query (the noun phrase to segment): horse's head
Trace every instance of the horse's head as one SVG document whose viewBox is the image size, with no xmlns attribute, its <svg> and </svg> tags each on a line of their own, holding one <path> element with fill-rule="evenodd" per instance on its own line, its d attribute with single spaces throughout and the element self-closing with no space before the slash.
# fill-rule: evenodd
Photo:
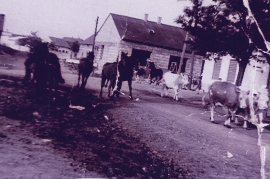
<svg viewBox="0 0 270 179">
<path fill-rule="evenodd" d="M 149 61 L 147 64 L 147 67 L 151 70 L 155 68 L 155 65 L 153 61 Z"/>
<path fill-rule="evenodd" d="M 138 69 L 138 59 L 137 59 L 132 56 L 128 56 L 128 53 L 122 52 L 121 53 L 121 57 L 119 61 L 118 62 L 118 67 L 121 69 L 127 69 L 125 70 L 129 69 L 131 70 L 136 69 L 134 70 Z"/>
<path fill-rule="evenodd" d="M 38 62 L 43 63 L 45 60 L 49 52 L 48 44 L 46 43 L 38 43 L 36 46 L 31 49 L 32 58 L 34 58 L 35 62 Z"/>
<path fill-rule="evenodd" d="M 87 60 L 91 61 L 92 63 L 94 60 L 94 52 L 88 52 L 87 55 Z"/>
</svg>

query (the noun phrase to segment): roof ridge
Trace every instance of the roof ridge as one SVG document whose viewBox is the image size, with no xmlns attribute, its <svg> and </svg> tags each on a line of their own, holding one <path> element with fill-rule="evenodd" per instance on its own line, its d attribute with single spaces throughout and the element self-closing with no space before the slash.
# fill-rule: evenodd
<svg viewBox="0 0 270 179">
<path fill-rule="evenodd" d="M 144 19 L 132 17 L 124 15 L 112 13 L 109 14 L 114 15 L 125 17 L 132 19 L 140 20 L 146 22 L 158 24 L 157 23 L 156 21 L 148 21 L 150 20 L 145 21 Z M 183 28 L 171 25 L 162 23 L 159 25 L 169 26 L 177 28 L 184 30 Z"/>
</svg>

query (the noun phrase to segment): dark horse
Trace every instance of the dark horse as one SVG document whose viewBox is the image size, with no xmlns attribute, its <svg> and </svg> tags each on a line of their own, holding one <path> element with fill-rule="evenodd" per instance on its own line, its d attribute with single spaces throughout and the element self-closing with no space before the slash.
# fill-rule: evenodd
<svg viewBox="0 0 270 179">
<path fill-rule="evenodd" d="M 133 99 L 132 94 L 132 78 L 134 73 L 133 72 L 134 68 L 136 69 L 138 68 L 138 64 L 137 60 L 131 57 L 132 56 L 127 56 L 127 53 L 121 52 L 120 61 L 118 58 L 117 72 L 117 76 L 116 78 L 117 82 L 112 94 L 111 99 L 114 99 L 115 94 L 116 95 L 118 96 L 120 92 L 122 86 L 122 82 L 125 81 L 129 82 L 128 83 L 130 95 L 129 94 L 130 99 Z M 113 66 L 113 67 L 115 71 L 116 66 Z"/>
<path fill-rule="evenodd" d="M 93 71 L 94 56 L 94 52 L 90 52 L 86 55 L 88 56 L 85 58 L 80 59 L 80 62 L 78 66 L 78 82 L 77 87 L 81 87 L 79 88 L 84 89 L 86 85 L 88 79 L 90 75 Z M 80 81 L 80 78 L 82 75 L 81 86 L 79 85 Z"/>
<path fill-rule="evenodd" d="M 102 72 L 101 88 L 100 93 L 100 98 L 102 98 L 102 93 L 103 87 L 107 87 L 108 86 L 108 97 L 110 97 L 111 93 L 111 92 L 114 88 L 116 83 L 117 71 L 117 62 L 112 62 L 114 63 L 106 63 L 103 65 Z M 109 84 L 109 86 L 107 85 Z"/>
<path fill-rule="evenodd" d="M 163 70 L 161 69 L 157 69 L 155 66 L 154 62 L 148 62 L 148 67 L 150 70 L 150 75 L 149 73 L 150 80 L 149 84 L 156 82 L 156 85 L 159 85 L 161 78 L 162 80 L 163 74 Z"/>
<path fill-rule="evenodd" d="M 57 92 L 58 83 L 64 83 L 65 81 L 62 77 L 61 73 L 61 69 L 58 57 L 53 53 L 50 53 L 48 48 L 48 44 L 46 43 L 40 43 L 31 49 L 31 51 L 28 56 L 25 63 L 25 73 L 24 82 L 26 83 L 30 81 L 36 82 L 36 93 L 41 94 L 46 87 L 48 83 L 49 85 L 50 92 L 53 87 Z M 29 78 L 31 78 L 31 74 L 33 74 L 32 80 Z"/>
</svg>

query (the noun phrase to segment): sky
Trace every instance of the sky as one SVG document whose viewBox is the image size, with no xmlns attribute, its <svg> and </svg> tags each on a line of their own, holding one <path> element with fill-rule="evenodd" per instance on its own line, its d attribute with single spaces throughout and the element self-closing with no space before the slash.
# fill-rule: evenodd
<svg viewBox="0 0 270 179">
<path fill-rule="evenodd" d="M 180 26 L 174 22 L 177 17 L 183 13 L 183 9 L 191 4 L 189 0 L 1 0 L 0 10 L 0 14 L 5 14 L 4 31 L 11 32 L 17 34 L 28 35 L 32 32 L 38 31 L 37 35 L 44 40 L 49 41 L 49 36 L 61 38 L 64 37 L 69 37 L 80 38 L 84 40 L 93 34 L 94 34 L 97 17 L 99 17 L 97 29 L 99 29 L 109 14 L 112 13 L 143 19 L 145 14 L 148 14 L 148 21 L 157 21 L 157 17 L 162 17 L 162 23 L 170 25 Z M 6 37 L 1 37 L 1 43 L 7 43 L 10 38 Z"/>
</svg>

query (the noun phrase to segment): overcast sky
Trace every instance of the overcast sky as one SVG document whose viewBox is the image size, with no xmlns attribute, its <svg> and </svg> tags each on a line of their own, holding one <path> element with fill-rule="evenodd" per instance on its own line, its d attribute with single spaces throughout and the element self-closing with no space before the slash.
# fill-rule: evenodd
<svg viewBox="0 0 270 179">
<path fill-rule="evenodd" d="M 98 28 L 100 28 L 109 13 L 113 13 L 138 18 L 144 18 L 144 14 L 149 14 L 148 19 L 151 21 L 157 21 L 157 17 L 162 17 L 162 23 L 171 25 L 178 26 L 174 21 L 181 14 L 183 14 L 183 8 L 190 5 L 190 0 L 111 0 L 1 0 L 0 10 L 0 14 L 5 14 L 4 31 L 7 31 L 18 34 L 29 35 L 31 31 L 38 31 L 38 35 L 43 39 L 48 41 L 50 36 L 62 38 L 63 37 L 70 37 L 86 39 L 87 38 L 94 33 L 96 19 L 99 15 Z"/>
</svg>

